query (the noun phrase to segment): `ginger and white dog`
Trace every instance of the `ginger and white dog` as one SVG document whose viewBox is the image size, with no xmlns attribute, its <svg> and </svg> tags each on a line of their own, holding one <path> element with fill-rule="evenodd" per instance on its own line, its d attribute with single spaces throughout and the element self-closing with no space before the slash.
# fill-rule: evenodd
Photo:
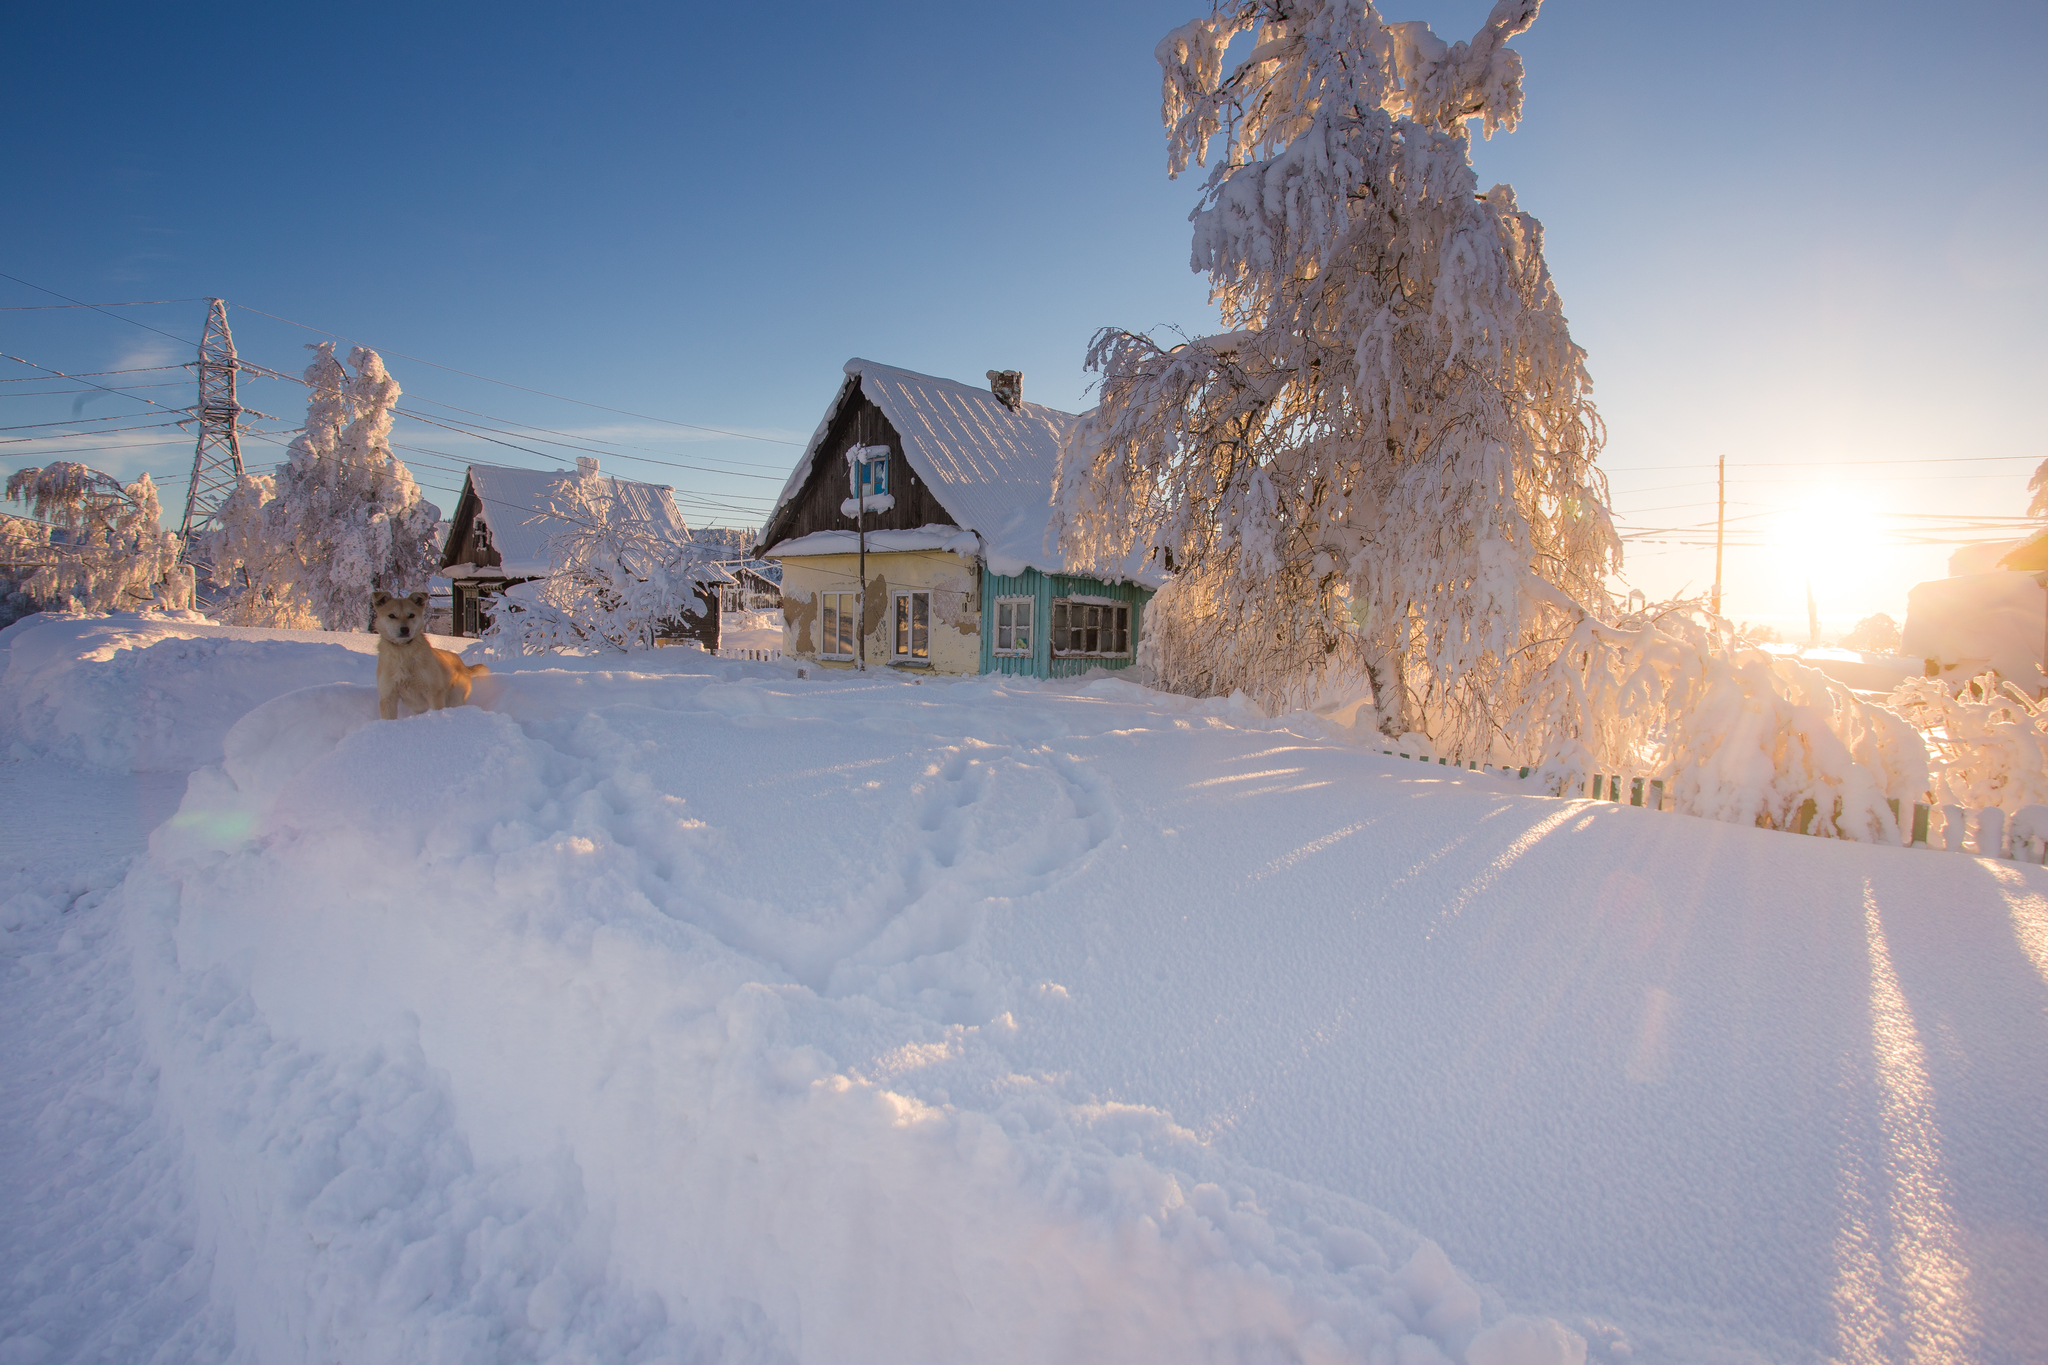
<svg viewBox="0 0 2048 1365">
<path fill-rule="evenodd" d="M 423 591 L 400 597 L 379 590 L 372 595 L 376 629 L 379 634 L 377 676 L 380 713 L 385 720 L 396 719 L 401 701 L 416 713 L 467 703 L 471 693 L 471 677 L 490 672 L 485 664 L 465 665 L 455 654 L 431 646 L 424 629 L 429 594 Z"/>
</svg>

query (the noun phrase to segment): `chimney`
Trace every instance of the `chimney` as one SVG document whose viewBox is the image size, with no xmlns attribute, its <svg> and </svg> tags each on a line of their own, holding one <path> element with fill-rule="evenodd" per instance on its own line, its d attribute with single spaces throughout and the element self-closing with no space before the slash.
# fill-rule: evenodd
<svg viewBox="0 0 2048 1365">
<path fill-rule="evenodd" d="M 599 461 L 597 457 L 591 456 L 579 456 L 576 461 L 578 474 L 582 476 L 595 476 L 599 470 Z"/>
<path fill-rule="evenodd" d="M 1021 394 L 1022 372 L 1014 370 L 989 370 L 987 377 L 993 395 L 1006 406 L 1013 409 L 1020 407 L 1022 400 Z"/>
</svg>

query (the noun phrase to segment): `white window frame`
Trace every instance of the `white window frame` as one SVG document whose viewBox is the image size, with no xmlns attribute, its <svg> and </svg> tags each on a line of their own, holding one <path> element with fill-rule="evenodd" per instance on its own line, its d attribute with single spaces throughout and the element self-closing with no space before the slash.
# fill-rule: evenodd
<svg viewBox="0 0 2048 1365">
<path fill-rule="evenodd" d="M 1030 596 L 996 598 L 994 604 L 995 612 L 993 653 L 1000 657 L 1032 657 L 1035 652 L 1035 598 Z M 1020 646 L 1014 643 L 1014 632 L 1020 627 L 1018 608 L 1021 608 L 1021 627 L 1026 633 L 1025 643 Z M 1004 645 L 1005 632 L 1010 632 L 1013 644 Z M 1009 620 L 1004 619 L 1006 611 L 1010 616 Z"/>
<path fill-rule="evenodd" d="M 1131 606 L 1127 603 L 1106 603 L 1057 598 L 1053 602 L 1047 631 L 1052 658 L 1132 658 Z M 1085 648 L 1085 631 L 1096 631 L 1096 649 Z M 1078 648 L 1074 643 L 1074 633 L 1084 632 L 1084 644 Z M 1115 648 L 1120 633 L 1122 648 Z M 1069 643 L 1062 648 L 1063 638 Z"/>
<path fill-rule="evenodd" d="M 890 624 L 891 662 L 915 665 L 929 665 L 931 637 L 931 594 L 930 590 L 898 590 L 892 593 Z M 918 606 L 922 604 L 923 651 L 918 652 Z"/>
<path fill-rule="evenodd" d="M 860 605 L 858 592 L 821 592 L 817 599 L 817 620 L 819 632 L 818 658 L 822 659 L 851 660 L 857 658 Z M 843 637 L 848 642 L 845 651 L 838 650 L 839 638 L 828 641 L 825 634 L 828 602 L 832 604 L 835 637 Z M 839 628 L 840 623 L 849 619 L 852 623 L 851 633 Z"/>
</svg>

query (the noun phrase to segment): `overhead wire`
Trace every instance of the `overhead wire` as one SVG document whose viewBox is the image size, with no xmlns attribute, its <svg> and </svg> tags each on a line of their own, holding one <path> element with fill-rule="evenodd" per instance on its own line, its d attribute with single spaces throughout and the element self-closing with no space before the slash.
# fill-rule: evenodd
<svg viewBox="0 0 2048 1365">
<path fill-rule="evenodd" d="M 738 438 L 787 445 L 803 445 L 801 442 L 691 423 L 623 410 L 489 377 L 397 352 L 379 350 L 384 354 L 470 378 L 590 408 L 668 425 Z M 305 324 L 240 303 L 235 307 L 321 335 L 364 344 L 356 339 Z"/>
<path fill-rule="evenodd" d="M 0 311 L 47 311 L 82 308 L 100 311 L 108 308 L 146 306 L 203 301 L 197 298 L 115 302 L 102 304 L 74 302 L 57 305 L 0 306 Z"/>
</svg>

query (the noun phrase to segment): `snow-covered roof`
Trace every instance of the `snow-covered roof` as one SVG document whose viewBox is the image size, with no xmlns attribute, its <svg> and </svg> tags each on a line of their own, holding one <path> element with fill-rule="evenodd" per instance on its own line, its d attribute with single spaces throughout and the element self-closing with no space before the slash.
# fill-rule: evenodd
<svg viewBox="0 0 2048 1365">
<path fill-rule="evenodd" d="M 993 572 L 1010 575 L 1032 566 L 1048 573 L 1069 571 L 1061 554 L 1046 543 L 1053 483 L 1061 452 L 1080 420 L 1076 415 L 1029 402 L 1010 408 L 987 389 L 854 357 L 843 368 L 862 393 L 881 410 L 902 440 L 905 459 L 960 527 L 979 534 L 983 558 Z M 850 389 L 850 384 L 818 427 L 777 500 L 778 509 L 798 496 L 809 477 L 814 459 Z"/>
<path fill-rule="evenodd" d="M 949 551 L 970 558 L 979 554 L 979 542 L 975 533 L 954 525 L 929 525 L 911 529 L 871 529 L 866 533 L 869 552 L 901 552 L 925 550 Z M 817 532 L 792 540 L 781 542 L 769 549 L 767 554 L 777 558 L 858 552 L 860 537 L 856 531 L 832 530 Z"/>
<path fill-rule="evenodd" d="M 579 476 L 576 470 L 554 471 L 482 465 L 468 466 L 468 484 L 478 500 L 477 515 L 488 528 L 491 544 L 500 556 L 500 575 L 513 578 L 545 575 L 551 566 L 547 540 L 561 528 L 561 520 L 546 513 L 552 501 L 564 493 L 564 485 Z M 607 476 L 631 512 L 662 529 L 678 543 L 690 540 L 690 532 L 676 506 L 670 487 Z M 443 574 L 458 577 L 463 566 L 451 565 Z"/>
</svg>

